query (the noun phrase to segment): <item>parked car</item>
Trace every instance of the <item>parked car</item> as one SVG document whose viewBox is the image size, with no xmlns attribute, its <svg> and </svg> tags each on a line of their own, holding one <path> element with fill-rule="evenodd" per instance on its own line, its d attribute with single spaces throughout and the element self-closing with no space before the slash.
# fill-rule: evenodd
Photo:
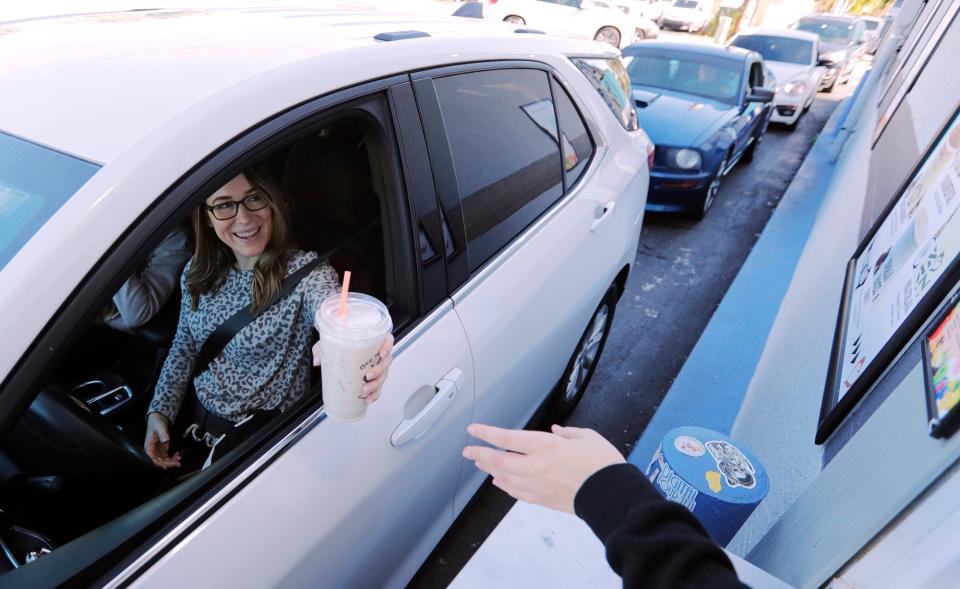
<svg viewBox="0 0 960 589">
<path fill-rule="evenodd" d="M 656 146 L 647 205 L 648 212 L 689 212 L 702 219 L 714 203 L 723 178 L 741 159 L 748 162 L 753 159 L 768 125 L 774 93 L 772 83 L 765 80 L 762 58 L 758 53 L 734 47 L 719 47 L 701 44 L 652 41 L 633 45 L 623 51 L 623 60 L 627 67 L 640 120 Z"/>
<path fill-rule="evenodd" d="M 5 586 L 188 587 L 404 587 L 486 477 L 461 459 L 470 420 L 520 428 L 542 407 L 568 413 L 583 394 L 601 353 L 638 244 L 653 145 L 638 124 L 619 50 L 595 42 L 523 33 L 477 20 L 412 17 L 363 11 L 265 8 L 257 9 L 155 9 L 26 20 L 0 34 L 0 282 L 0 413 L 2 578 Z M 146 405 L 177 325 L 180 303 L 172 299 L 152 321 L 129 332 L 111 332 L 100 321 L 120 285 L 218 188 L 254 163 L 274 177 L 293 209 L 289 227 L 300 249 L 328 252 L 334 268 L 353 271 L 352 288 L 386 302 L 393 320 L 394 362 L 380 398 L 358 423 L 326 420 L 320 391 L 315 388 L 210 467 L 178 483 L 175 471 L 155 470 L 143 451 Z"/>
<path fill-rule="evenodd" d="M 483 17 L 554 32 L 560 32 L 608 43 L 621 49 L 633 42 L 635 25 L 631 18 L 618 9 L 612 7 L 608 4 L 600 5 L 592 0 L 484 0 Z"/>
<path fill-rule="evenodd" d="M 712 3 L 708 0 L 674 0 L 673 4 L 665 9 L 657 23 L 662 29 L 685 30 L 692 32 L 698 32 L 713 18 Z"/>
<path fill-rule="evenodd" d="M 776 94 L 773 103 L 772 122 L 794 126 L 802 115 L 811 105 L 819 88 L 824 68 L 818 65 L 818 50 L 819 38 L 816 34 L 799 31 L 771 29 L 752 29 L 740 32 L 730 41 L 729 45 L 757 52 L 763 57 L 764 64 L 774 77 Z"/>
<path fill-rule="evenodd" d="M 639 5 L 639 9 L 642 15 L 643 16 L 655 22 L 662 17 L 664 10 L 673 4 L 674 0 L 633 0 L 633 5 Z"/>
<path fill-rule="evenodd" d="M 646 39 L 654 39 L 659 36 L 660 28 L 654 21 L 642 15 L 642 9 L 645 4 L 635 0 L 611 0 L 611 3 L 604 0 L 593 0 L 594 5 L 605 8 L 615 8 L 620 10 L 631 18 L 634 24 L 634 38 L 638 41 Z"/>
<path fill-rule="evenodd" d="M 826 67 L 820 89 L 831 93 L 835 85 L 847 83 L 856 64 L 865 51 L 864 39 L 865 25 L 858 17 L 823 14 L 814 14 L 802 18 L 790 28 L 816 34 L 820 37 L 820 64 Z"/>
<path fill-rule="evenodd" d="M 873 55 L 877 52 L 882 36 L 884 19 L 877 17 L 860 17 L 860 20 L 863 21 L 865 29 L 864 35 L 865 49 L 866 53 Z"/>
</svg>

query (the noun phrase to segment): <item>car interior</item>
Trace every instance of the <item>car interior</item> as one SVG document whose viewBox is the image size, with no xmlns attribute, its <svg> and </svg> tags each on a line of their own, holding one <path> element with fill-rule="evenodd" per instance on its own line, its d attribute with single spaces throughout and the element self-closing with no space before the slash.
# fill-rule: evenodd
<svg viewBox="0 0 960 589">
<path fill-rule="evenodd" d="M 169 477 L 151 463 L 143 449 L 147 408 L 177 327 L 181 296 L 178 282 L 175 292 L 150 321 L 125 333 L 102 323 L 102 312 L 83 332 L 5 439 L 0 457 L 0 572 L 15 570 L 170 489 Z M 367 293 L 385 302 L 393 313 L 389 253 L 385 247 L 383 215 L 385 183 L 374 142 L 383 141 L 379 130 L 360 115 L 348 113 L 269 155 L 258 163 L 270 170 L 287 198 L 296 247 L 326 255 L 341 276 L 348 268 L 353 274 L 351 290 Z M 314 373 L 312 390 L 302 399 L 303 404 L 319 404 L 319 375 Z M 236 448 L 226 459 L 244 448 Z M 274 421 L 262 429 L 270 430 Z"/>
</svg>

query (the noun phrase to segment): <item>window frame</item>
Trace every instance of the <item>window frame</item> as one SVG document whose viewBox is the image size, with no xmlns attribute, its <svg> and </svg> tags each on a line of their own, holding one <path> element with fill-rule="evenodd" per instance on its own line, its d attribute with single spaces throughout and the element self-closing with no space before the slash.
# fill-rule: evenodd
<svg viewBox="0 0 960 589">
<path fill-rule="evenodd" d="M 447 254 L 447 287 L 450 295 L 471 279 L 502 257 L 509 249 L 542 219 L 567 201 L 572 187 L 580 185 L 581 181 L 595 161 L 601 136 L 591 120 L 585 116 L 576 95 L 550 65 L 538 61 L 516 60 L 474 62 L 429 69 L 411 74 L 430 156 L 437 192 L 444 217 L 448 222 L 453 242 L 453 251 Z M 577 111 L 583 122 L 592 145 L 590 160 L 584 171 L 572 186 L 568 185 L 566 172 L 563 168 L 562 147 L 558 164 L 561 177 L 561 195 L 522 230 L 508 241 L 487 259 L 471 271 L 469 264 L 465 224 L 462 207 L 462 196 L 459 191 L 449 139 L 443 121 L 439 101 L 433 81 L 440 78 L 456 75 L 496 70 L 508 70 L 512 69 L 538 70 L 546 73 L 559 134 L 562 133 L 553 87 L 554 82 L 564 89 Z"/>
<path fill-rule="evenodd" d="M 422 301 L 413 236 L 411 192 L 431 187 L 422 164 L 408 167 L 412 158 L 425 161 L 425 155 L 404 151 L 412 148 L 400 135 L 410 130 L 409 112 L 394 112 L 394 94 L 410 87 L 408 75 L 398 74 L 325 94 L 279 112 L 248 129 L 212 153 L 163 192 L 94 265 L 45 326 L 0 386 L 0 439 L 5 439 L 60 363 L 80 341 L 81 332 L 124 279 L 134 271 L 138 261 L 186 217 L 206 195 L 241 170 L 349 112 L 361 110 L 379 100 L 383 111 L 370 113 L 381 125 L 388 157 L 380 171 L 391 174 L 392 191 L 382 197 L 389 203 L 384 212 L 384 227 L 390 227 L 385 244 L 411 275 L 398 282 L 412 286 L 409 304 L 415 304 L 410 322 L 394 333 L 399 341 L 428 315 Z M 262 434 L 244 442 L 232 458 L 212 466 L 209 476 L 198 476 L 71 541 L 34 563 L 6 573 L 5 580 L 52 586 L 67 583 L 99 584 L 123 582 L 135 577 L 193 531 L 325 417 L 321 404 L 314 401 L 300 405 Z"/>
</svg>

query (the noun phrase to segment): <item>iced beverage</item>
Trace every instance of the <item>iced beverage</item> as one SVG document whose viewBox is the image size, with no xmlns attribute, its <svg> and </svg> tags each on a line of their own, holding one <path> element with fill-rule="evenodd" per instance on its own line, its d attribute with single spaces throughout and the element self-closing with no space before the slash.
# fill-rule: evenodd
<svg viewBox="0 0 960 589">
<path fill-rule="evenodd" d="M 342 316 L 339 312 L 339 296 L 331 296 L 324 300 L 316 314 L 315 323 L 320 335 L 322 390 L 325 412 L 331 418 L 342 421 L 357 421 L 365 415 L 367 406 L 362 388 L 365 374 L 380 361 L 379 350 L 387 334 L 391 332 L 392 322 L 386 307 L 375 298 L 360 293 L 350 293 L 347 298 L 346 311 Z"/>
</svg>

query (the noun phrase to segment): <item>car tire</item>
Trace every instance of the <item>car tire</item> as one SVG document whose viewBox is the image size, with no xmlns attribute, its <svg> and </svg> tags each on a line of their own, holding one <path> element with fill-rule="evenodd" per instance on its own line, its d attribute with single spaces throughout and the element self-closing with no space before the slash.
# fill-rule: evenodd
<svg viewBox="0 0 960 589">
<path fill-rule="evenodd" d="M 511 24 L 520 25 L 524 25 L 526 24 L 525 20 L 521 17 L 517 15 L 509 15 L 504 17 L 503 21 Z"/>
<path fill-rule="evenodd" d="M 595 33 L 594 40 L 596 41 L 605 42 L 615 47 L 619 47 L 621 36 L 619 31 L 615 27 L 609 26 L 603 26 Z"/>
<path fill-rule="evenodd" d="M 721 162 L 716 173 L 707 189 L 699 208 L 693 215 L 697 221 L 704 219 L 715 201 L 721 185 L 724 174 L 724 170 L 729 162 L 729 153 Z"/>
<path fill-rule="evenodd" d="M 754 159 L 756 151 L 759 147 L 765 133 L 760 133 L 754 140 L 748 148 L 744 153 L 742 157 L 742 161 L 746 164 L 751 163 Z"/>
<path fill-rule="evenodd" d="M 635 28 L 635 41 L 641 41 L 645 39 L 646 35 L 642 29 L 637 28 L 636 30 Z"/>
<path fill-rule="evenodd" d="M 576 346 L 575 350 L 554 392 L 554 400 L 550 414 L 551 418 L 557 421 L 561 421 L 570 415 L 582 398 L 585 391 L 591 380 L 603 351 L 613 322 L 618 296 L 617 285 L 611 285 L 604 295 Z"/>
</svg>

